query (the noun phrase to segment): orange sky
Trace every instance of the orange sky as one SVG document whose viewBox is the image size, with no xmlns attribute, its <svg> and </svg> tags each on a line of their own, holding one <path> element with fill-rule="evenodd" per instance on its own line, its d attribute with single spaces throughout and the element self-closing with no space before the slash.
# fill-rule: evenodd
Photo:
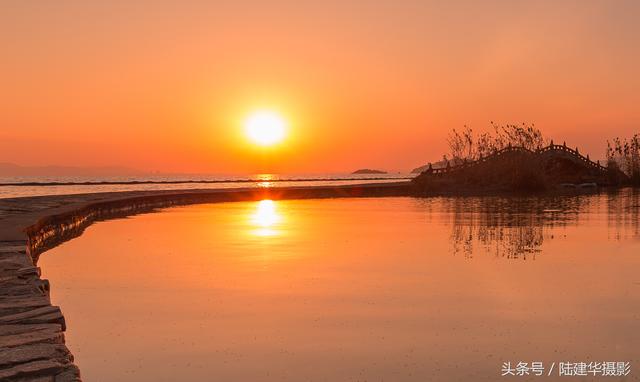
<svg viewBox="0 0 640 382">
<path fill-rule="evenodd" d="M 640 1 L 439 2 L 413 1 L 113 1 L 78 1 L 52 2 L 9 0 L 0 4 L 0 161 L 29 165 L 118 165 L 167 172 L 253 173 L 266 171 L 296 173 L 349 171 L 363 167 L 405 171 L 441 156 L 446 149 L 446 132 L 466 124 L 479 130 L 491 122 L 533 122 L 549 135 L 602 158 L 606 138 L 640 131 Z M 289 119 L 291 134 L 284 145 L 260 150 L 243 139 L 241 122 L 252 110 L 265 107 L 278 110 Z"/>
</svg>

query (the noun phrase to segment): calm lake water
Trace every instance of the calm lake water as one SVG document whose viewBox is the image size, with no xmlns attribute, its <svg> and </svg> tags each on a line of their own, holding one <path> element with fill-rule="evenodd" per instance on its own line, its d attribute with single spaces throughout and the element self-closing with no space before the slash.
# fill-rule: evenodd
<svg viewBox="0 0 640 382">
<path fill-rule="evenodd" d="M 82 236 L 44 254 L 39 263 L 52 285 L 52 300 L 63 308 L 68 324 L 67 340 L 86 381 L 472 381 L 499 381 L 503 362 L 543 362 L 546 368 L 557 362 L 623 361 L 632 363 L 629 380 L 639 380 L 640 368 L 640 194 L 625 190 L 619 193 L 569 197 L 521 198 L 378 198 L 244 202 L 180 207 L 92 225 Z M 553 373 L 551 377 L 509 378 L 513 380 L 568 380 Z"/>
</svg>

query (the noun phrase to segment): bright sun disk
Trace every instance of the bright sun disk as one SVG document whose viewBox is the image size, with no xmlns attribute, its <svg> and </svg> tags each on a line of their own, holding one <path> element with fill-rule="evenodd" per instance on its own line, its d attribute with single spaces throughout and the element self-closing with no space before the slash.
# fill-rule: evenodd
<svg viewBox="0 0 640 382">
<path fill-rule="evenodd" d="M 271 111 L 264 110 L 255 112 L 248 117 L 245 123 L 245 130 L 249 139 L 255 143 L 264 146 L 270 146 L 283 140 L 285 135 L 286 124 L 284 119 L 278 114 Z"/>
</svg>

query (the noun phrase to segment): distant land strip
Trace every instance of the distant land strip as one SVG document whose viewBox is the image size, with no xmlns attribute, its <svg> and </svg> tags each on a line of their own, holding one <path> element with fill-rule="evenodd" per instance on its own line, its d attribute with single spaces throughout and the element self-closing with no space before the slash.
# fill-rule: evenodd
<svg viewBox="0 0 640 382">
<path fill-rule="evenodd" d="M 6 182 L 0 183 L 0 186 L 62 186 L 85 185 L 89 186 L 98 185 L 127 185 L 150 184 L 199 184 L 222 183 L 253 183 L 276 182 L 302 182 L 325 181 L 358 181 L 381 180 L 410 180 L 414 177 L 370 177 L 368 178 L 302 178 L 280 179 L 239 179 L 217 180 L 142 180 L 120 181 L 110 181 L 62 182 Z"/>
</svg>

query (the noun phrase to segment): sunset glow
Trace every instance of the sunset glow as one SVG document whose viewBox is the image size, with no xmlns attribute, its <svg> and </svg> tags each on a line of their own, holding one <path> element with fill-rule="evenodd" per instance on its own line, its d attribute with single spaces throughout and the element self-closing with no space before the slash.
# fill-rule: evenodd
<svg viewBox="0 0 640 382">
<path fill-rule="evenodd" d="M 270 146 L 280 142 L 284 139 L 285 135 L 286 122 L 280 115 L 274 112 L 266 110 L 262 110 L 252 113 L 247 119 L 245 123 L 245 130 L 248 138 L 254 143 L 263 146 Z"/>
<path fill-rule="evenodd" d="M 182 173 L 340 173 L 366 167 L 405 172 L 443 157 L 448 131 L 468 125 L 478 132 L 490 128 L 489 123 L 534 123 L 550 137 L 565 140 L 602 160 L 605 147 L 603 139 L 634 134 L 640 121 L 637 68 L 640 64 L 639 42 L 636 24 L 639 3 L 593 2 L 583 6 L 567 2 L 472 3 L 462 6 L 447 2 L 364 2 L 355 7 L 343 2 L 189 2 L 181 3 L 140 1 L 116 13 L 109 2 L 12 2 L 0 12 L 0 40 L 4 49 L 0 72 L 3 90 L 0 94 L 0 161 L 29 166 L 124 166 L 141 172 Z M 278 149 L 265 160 L 258 149 Z"/>
</svg>

